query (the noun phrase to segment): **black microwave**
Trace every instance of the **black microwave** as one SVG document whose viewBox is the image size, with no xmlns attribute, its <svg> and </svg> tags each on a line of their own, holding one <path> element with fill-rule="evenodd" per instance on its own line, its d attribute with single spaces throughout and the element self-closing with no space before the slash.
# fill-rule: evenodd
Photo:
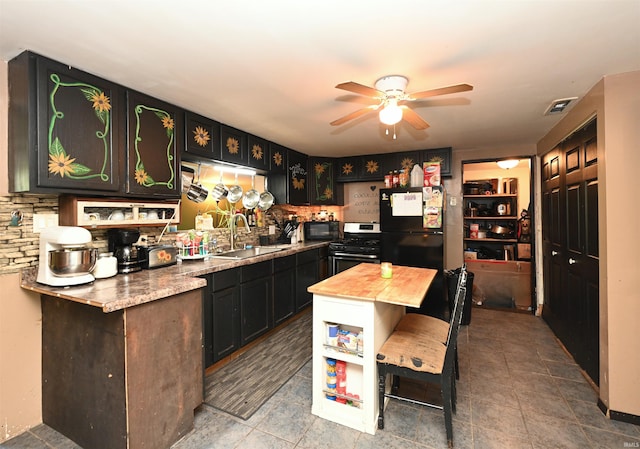
<svg viewBox="0 0 640 449">
<path fill-rule="evenodd" d="M 308 221 L 304 223 L 304 234 L 306 240 L 339 240 L 339 221 Z"/>
</svg>

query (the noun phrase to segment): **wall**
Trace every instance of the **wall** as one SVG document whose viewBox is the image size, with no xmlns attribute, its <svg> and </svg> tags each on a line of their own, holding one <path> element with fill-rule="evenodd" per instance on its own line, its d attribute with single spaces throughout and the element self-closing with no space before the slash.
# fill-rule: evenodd
<svg viewBox="0 0 640 449">
<path fill-rule="evenodd" d="M 640 131 L 638 120 L 640 113 L 640 71 L 604 77 L 538 144 L 538 154 L 543 155 L 596 113 L 598 118 L 598 147 L 600 266 L 600 399 L 610 410 L 640 416 L 640 340 L 637 333 L 637 318 L 640 314 L 640 296 L 638 292 L 637 279 L 640 268 L 640 239 L 635 238 L 640 221 L 637 194 L 640 189 L 640 179 L 638 175 Z"/>
<path fill-rule="evenodd" d="M 3 274 L 0 270 L 0 283 L 4 292 L 0 297 L 0 390 L 0 443 L 42 422 L 41 399 L 41 317 L 39 297 L 19 288 L 19 277 L 18 273 Z M 0 224 L 3 228 L 2 238 L 7 235 L 6 225 L 10 216 L 10 209 L 14 207 L 5 196 L 8 190 L 7 151 L 7 114 L 8 110 L 7 77 L 7 64 L 0 61 L 0 139 Z M 8 264 L 8 254 L 0 254 L 0 264 Z M 28 246 L 30 241 L 23 241 L 17 246 Z M 3 242 L 2 247 L 8 246 Z"/>
</svg>

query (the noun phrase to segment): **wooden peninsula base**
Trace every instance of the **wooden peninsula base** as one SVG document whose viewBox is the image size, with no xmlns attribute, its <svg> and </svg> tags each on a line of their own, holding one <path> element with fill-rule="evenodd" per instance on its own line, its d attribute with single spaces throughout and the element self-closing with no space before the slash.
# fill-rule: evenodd
<svg viewBox="0 0 640 449">
<path fill-rule="evenodd" d="M 419 308 L 437 272 L 431 269 L 397 266 L 392 266 L 392 278 L 382 278 L 380 265 L 363 263 L 313 285 L 308 290 L 313 293 L 313 310 L 312 413 L 320 417 L 373 435 L 377 427 L 378 407 L 378 384 L 376 359 L 377 352 L 392 332 L 395 326 L 405 313 L 405 307 Z M 344 370 L 345 385 L 341 387 L 338 372 Z M 337 338 L 329 336 L 334 332 L 335 326 L 339 329 Z M 338 388 L 331 388 L 334 374 L 338 378 L 335 382 Z"/>
<path fill-rule="evenodd" d="M 199 289 L 105 314 L 100 308 L 42 294 L 43 326 L 43 388 L 43 422 L 85 448 L 100 449 L 168 448 L 193 427 L 194 411 L 203 401 L 202 334 L 202 297 Z"/>
</svg>

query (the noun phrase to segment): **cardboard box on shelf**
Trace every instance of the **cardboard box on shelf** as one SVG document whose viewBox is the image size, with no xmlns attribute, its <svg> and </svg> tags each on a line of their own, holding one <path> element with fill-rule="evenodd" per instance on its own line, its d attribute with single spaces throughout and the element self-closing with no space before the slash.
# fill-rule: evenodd
<svg viewBox="0 0 640 449">
<path fill-rule="evenodd" d="M 423 162 L 424 176 L 424 187 L 433 186 L 441 186 L 441 177 L 440 162 Z"/>
<path fill-rule="evenodd" d="M 531 258 L 531 244 L 529 243 L 518 243 L 517 246 L 517 258 L 521 260 L 530 260 Z"/>
</svg>

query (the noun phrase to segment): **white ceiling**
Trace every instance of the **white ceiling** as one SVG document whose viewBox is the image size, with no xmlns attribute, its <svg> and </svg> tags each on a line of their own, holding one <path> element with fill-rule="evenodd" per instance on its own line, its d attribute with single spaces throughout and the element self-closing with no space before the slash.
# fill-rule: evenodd
<svg viewBox="0 0 640 449">
<path fill-rule="evenodd" d="M 455 149 L 530 148 L 563 117 L 542 115 L 553 99 L 582 96 L 605 75 L 640 70 L 640 0 L 519 0 L 489 1 L 363 0 L 179 1 L 157 0 L 0 0 L 0 58 L 5 61 L 28 49 L 162 99 L 310 155 L 341 156 L 451 146 Z M 419 91 L 462 83 L 474 85 L 473 91 L 422 100 L 413 107 L 432 127 L 418 132 L 404 122 L 396 128 L 397 140 L 386 135 L 374 112 L 339 127 L 330 127 L 329 122 L 372 103 L 364 97 L 335 89 L 336 84 L 350 80 L 372 86 L 379 77 L 397 73 L 409 77 L 408 92 Z"/>
</svg>

